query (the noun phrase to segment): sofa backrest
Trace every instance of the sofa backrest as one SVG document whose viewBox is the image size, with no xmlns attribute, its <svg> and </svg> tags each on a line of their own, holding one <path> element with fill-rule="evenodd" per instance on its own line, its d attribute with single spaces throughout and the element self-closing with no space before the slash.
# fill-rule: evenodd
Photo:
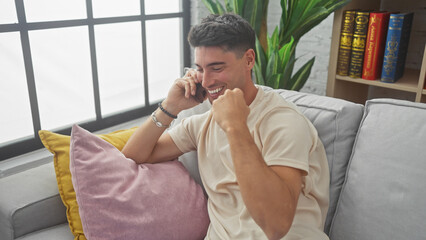
<svg viewBox="0 0 426 240">
<path fill-rule="evenodd" d="M 426 152 L 425 148 L 426 140 L 426 104 L 415 103 L 401 100 L 383 99 L 376 99 L 367 101 L 363 118 L 355 141 L 352 155 L 349 163 L 345 181 L 330 231 L 330 239 L 338 240 L 373 239 L 377 240 L 398 239 L 425 239 L 426 233 L 424 221 L 426 217 Z"/>
<path fill-rule="evenodd" d="M 347 164 L 351 153 L 352 147 L 363 111 L 362 105 L 338 99 L 293 91 L 283 90 L 274 90 L 268 87 L 260 86 L 266 91 L 274 91 L 281 95 L 284 99 L 297 105 L 299 109 L 315 126 L 324 145 L 329 163 L 330 173 L 330 205 L 325 225 L 325 231 L 327 234 L 332 219 L 340 192 L 345 176 Z M 191 152 L 183 155 L 178 159 L 185 165 L 197 182 L 201 184 L 195 152 Z M 205 102 L 192 109 L 181 112 L 175 124 L 182 119 L 191 115 L 208 111 L 211 107 L 207 100 Z"/>
</svg>

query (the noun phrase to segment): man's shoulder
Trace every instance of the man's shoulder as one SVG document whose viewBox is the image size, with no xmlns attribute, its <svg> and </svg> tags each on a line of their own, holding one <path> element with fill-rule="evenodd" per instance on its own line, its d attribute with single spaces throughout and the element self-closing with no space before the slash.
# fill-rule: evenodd
<svg viewBox="0 0 426 240">
<path fill-rule="evenodd" d="M 310 121 L 306 117 L 300 110 L 293 102 L 288 101 L 278 93 L 280 91 L 271 90 L 267 89 L 263 94 L 261 101 L 258 101 L 257 106 L 253 107 L 251 114 L 252 119 L 248 121 L 253 125 L 251 126 L 256 126 L 260 129 L 271 129 L 269 128 L 287 130 L 292 128 L 300 130 L 308 131 L 312 130 Z M 317 133 L 311 133 L 315 135 Z"/>
<path fill-rule="evenodd" d="M 295 104 L 284 99 L 278 92 L 272 89 L 268 89 L 264 90 L 263 88 L 259 87 L 259 91 L 262 91 L 261 96 L 258 100 L 255 106 L 254 105 L 252 111 L 256 112 L 256 115 L 264 116 L 273 113 L 284 113 L 288 112 L 296 114 L 300 114 L 300 112 Z"/>
</svg>

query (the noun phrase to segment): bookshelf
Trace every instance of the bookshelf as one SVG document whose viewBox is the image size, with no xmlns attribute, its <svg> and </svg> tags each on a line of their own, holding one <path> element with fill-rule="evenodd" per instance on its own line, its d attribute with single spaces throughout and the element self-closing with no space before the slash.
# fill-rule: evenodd
<svg viewBox="0 0 426 240">
<path fill-rule="evenodd" d="M 328 75 L 326 94 L 327 96 L 339 98 L 363 104 L 369 99 L 383 97 L 409 100 L 415 102 L 419 102 L 426 103 L 426 89 L 424 89 L 426 80 L 426 23 L 426 1 L 422 0 L 353 0 L 343 8 L 336 11 L 334 15 Z M 414 12 L 414 16 L 407 56 L 405 69 L 403 77 L 394 83 L 385 83 L 378 80 L 365 80 L 361 78 L 353 78 L 346 76 L 341 76 L 336 74 L 337 62 L 339 48 L 340 34 L 342 23 L 343 11 L 349 9 L 377 10 L 398 11 L 402 12 L 409 11 Z"/>
</svg>

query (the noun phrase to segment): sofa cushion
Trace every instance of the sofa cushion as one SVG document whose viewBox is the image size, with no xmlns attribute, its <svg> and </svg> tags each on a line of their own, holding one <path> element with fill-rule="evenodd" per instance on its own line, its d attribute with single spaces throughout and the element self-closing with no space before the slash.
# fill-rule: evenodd
<svg viewBox="0 0 426 240">
<path fill-rule="evenodd" d="M 207 210 L 207 201 L 200 186 L 193 180 L 181 162 L 177 161 L 171 161 L 154 164 L 138 164 L 126 157 L 115 147 L 103 140 L 78 126 L 74 125 L 72 129 L 70 153 L 70 169 L 78 203 L 85 236 L 90 240 L 101 239 L 180 239 L 195 240 L 202 239 L 206 235 L 209 222 Z"/>
<path fill-rule="evenodd" d="M 377 240 L 398 239 L 424 239 L 426 235 L 424 224 L 426 217 L 425 201 L 426 177 L 426 155 L 425 151 L 426 135 L 426 104 L 416 103 L 401 100 L 381 99 L 377 99 L 366 102 L 364 115 L 357 135 L 346 178 L 332 224 L 330 234 L 331 239 L 338 240 L 373 239 Z"/>
<path fill-rule="evenodd" d="M 23 172 L 19 173 L 0 179 L 0 235 L 2 240 L 11 240 L 44 228 L 66 222 L 65 208 L 61 201 L 56 184 L 53 163 L 48 163 Z"/>
<path fill-rule="evenodd" d="M 274 90 L 289 102 L 294 103 L 303 114 L 313 123 L 324 146 L 329 164 L 330 176 L 330 203 L 324 229 L 326 233 L 328 233 L 340 193 L 345 177 L 346 169 L 351 153 L 353 144 L 363 113 L 363 107 L 362 105 L 334 98 L 286 90 Z M 264 87 L 267 91 L 272 89 Z"/>
<path fill-rule="evenodd" d="M 70 136 L 58 134 L 45 130 L 40 130 L 39 135 L 42 142 L 49 151 L 54 154 L 53 160 L 55 168 L 57 187 L 62 200 L 66 208 L 66 213 L 70 228 L 76 240 L 84 240 L 86 239 L 84 235 L 78 210 L 78 207 L 71 179 L 71 174 L 69 168 L 69 158 Z M 113 133 L 98 135 L 103 139 L 114 145 L 117 148 L 121 150 L 129 138 L 137 128 L 132 128 L 130 129 L 114 131 Z"/>
</svg>

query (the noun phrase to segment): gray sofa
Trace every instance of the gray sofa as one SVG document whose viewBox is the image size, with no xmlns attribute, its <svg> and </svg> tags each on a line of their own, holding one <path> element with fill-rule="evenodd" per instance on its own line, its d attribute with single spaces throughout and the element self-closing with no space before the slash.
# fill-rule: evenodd
<svg viewBox="0 0 426 240">
<path fill-rule="evenodd" d="M 325 225 L 325 231 L 332 240 L 379 239 L 426 239 L 426 229 L 423 222 L 426 218 L 426 165 L 426 104 L 422 104 L 390 99 L 378 99 L 367 101 L 365 106 L 337 99 L 297 92 L 264 88 L 268 91 L 276 91 L 285 99 L 296 104 L 305 115 L 310 119 L 317 129 L 326 149 L 330 171 L 330 206 Z M 52 162 L 0 179 L 0 240 L 21 239 L 19 240 L 60 240 L 74 239 L 66 221 L 65 210 L 58 193 L 53 165 Z M 183 155 L 180 159 L 199 183 L 196 156 L 194 152 Z M 208 102 L 181 113 L 178 120 L 189 115 L 206 111 L 209 107 Z"/>
</svg>

